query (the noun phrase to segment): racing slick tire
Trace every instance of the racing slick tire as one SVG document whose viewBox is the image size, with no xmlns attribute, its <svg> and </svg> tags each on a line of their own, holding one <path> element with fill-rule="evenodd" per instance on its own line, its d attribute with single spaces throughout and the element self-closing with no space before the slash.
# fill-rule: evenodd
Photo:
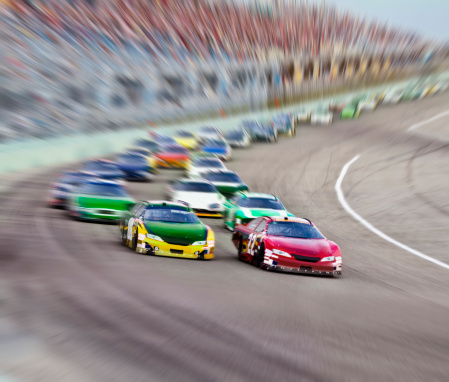
<svg viewBox="0 0 449 382">
<path fill-rule="evenodd" d="M 238 248 L 238 257 L 240 261 L 243 261 L 242 257 L 243 247 L 243 240 L 244 239 L 240 238 Z"/>
<path fill-rule="evenodd" d="M 254 265 L 258 267 L 263 270 L 265 270 L 267 269 L 265 264 L 264 263 L 264 258 L 265 248 L 263 242 L 260 247 L 257 251 L 257 257 L 255 257 Z"/>
<path fill-rule="evenodd" d="M 126 245 L 127 239 L 127 235 L 124 230 L 124 223 L 122 222 L 120 222 L 120 227 L 121 241 L 123 245 Z"/>
<path fill-rule="evenodd" d="M 138 230 L 137 228 L 135 235 L 133 235 L 132 240 L 132 249 L 137 252 L 137 244 L 138 234 Z"/>
</svg>

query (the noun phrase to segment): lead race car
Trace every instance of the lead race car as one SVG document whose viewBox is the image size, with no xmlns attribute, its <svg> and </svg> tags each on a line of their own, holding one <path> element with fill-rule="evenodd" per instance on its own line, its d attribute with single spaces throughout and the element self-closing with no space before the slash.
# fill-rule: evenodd
<svg viewBox="0 0 449 382">
<path fill-rule="evenodd" d="M 238 225 L 233 232 L 232 240 L 238 251 L 239 259 L 252 264 L 266 270 L 272 270 L 297 273 L 340 276 L 342 271 L 342 257 L 341 252 L 337 244 L 325 238 L 319 231 L 312 222 L 307 219 L 292 217 L 279 217 L 260 217 L 244 225 Z"/>
<path fill-rule="evenodd" d="M 213 259 L 215 245 L 214 232 L 207 226 L 202 223 L 190 208 L 183 204 L 165 201 L 143 201 L 138 203 L 125 213 L 120 222 L 120 231 L 123 244 L 142 254 L 149 254 L 159 256 L 195 259 Z"/>
</svg>

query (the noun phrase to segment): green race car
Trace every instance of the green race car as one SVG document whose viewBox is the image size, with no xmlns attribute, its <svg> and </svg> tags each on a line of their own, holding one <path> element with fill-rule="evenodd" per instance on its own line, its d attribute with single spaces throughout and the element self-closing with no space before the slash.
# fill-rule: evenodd
<svg viewBox="0 0 449 382">
<path fill-rule="evenodd" d="M 245 224 L 254 219 L 261 216 L 295 216 L 288 212 L 277 197 L 269 194 L 257 193 L 238 193 L 226 202 L 224 204 L 224 210 L 223 214 L 224 218 L 224 227 L 230 230 L 233 230 L 237 224 Z"/>
<path fill-rule="evenodd" d="M 205 260 L 214 258 L 214 252 L 215 244 L 214 233 L 209 227 L 202 223 L 191 209 L 182 203 L 163 201 L 141 201 L 124 214 L 120 222 L 120 230 L 123 244 L 142 254 L 149 254 L 159 256 L 184 258 Z"/>
<path fill-rule="evenodd" d="M 340 115 L 340 119 L 355 119 L 359 117 L 361 110 L 358 106 L 358 102 L 356 103 L 351 103 L 345 106 Z"/>
<path fill-rule="evenodd" d="M 95 220 L 112 221 L 120 219 L 122 214 L 135 202 L 128 194 L 122 184 L 112 181 L 100 179 L 92 179 L 82 184 L 72 192 L 69 198 L 68 209 L 69 214 L 74 217 L 85 220 Z"/>
<path fill-rule="evenodd" d="M 248 187 L 240 178 L 235 172 L 228 170 L 211 170 L 210 172 L 206 173 L 203 177 L 214 185 L 218 190 L 222 194 L 227 198 L 232 197 L 235 193 L 243 191 L 249 191 Z"/>
</svg>

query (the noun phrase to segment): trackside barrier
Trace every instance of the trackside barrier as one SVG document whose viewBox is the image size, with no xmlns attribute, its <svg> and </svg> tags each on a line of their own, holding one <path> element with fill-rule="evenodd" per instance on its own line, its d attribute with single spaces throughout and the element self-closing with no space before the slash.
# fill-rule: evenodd
<svg viewBox="0 0 449 382">
<path fill-rule="evenodd" d="M 202 126 L 211 125 L 219 128 L 224 131 L 238 127 L 242 120 L 248 120 L 255 119 L 261 121 L 270 119 L 273 114 L 280 113 L 284 111 L 293 111 L 299 107 L 312 108 L 328 103 L 331 99 L 342 100 L 370 92 L 379 92 L 387 90 L 404 88 L 419 81 L 423 77 L 417 77 L 388 85 L 382 85 L 346 93 L 333 97 L 329 97 L 315 101 L 281 107 L 276 110 L 265 110 L 230 116 L 213 118 L 213 119 L 166 125 L 161 124 L 155 125 L 151 123 L 140 126 L 113 132 L 99 132 L 95 134 L 83 134 L 43 140 L 35 139 L 0 144 L 0 174 L 16 172 L 39 167 L 61 165 L 90 158 L 110 155 L 123 150 L 132 145 L 133 140 L 143 137 L 148 137 L 147 128 L 154 128 L 160 133 L 170 133 L 180 129 L 196 130 Z M 449 71 L 436 75 L 428 76 L 435 80 L 449 78 Z"/>
</svg>

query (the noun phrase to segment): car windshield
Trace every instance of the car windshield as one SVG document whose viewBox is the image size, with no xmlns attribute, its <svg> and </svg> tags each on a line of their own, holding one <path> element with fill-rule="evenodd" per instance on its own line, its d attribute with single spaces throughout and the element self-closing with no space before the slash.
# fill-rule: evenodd
<svg viewBox="0 0 449 382">
<path fill-rule="evenodd" d="M 194 138 L 194 137 L 193 133 L 186 131 L 179 131 L 177 134 L 178 137 L 185 138 Z"/>
<path fill-rule="evenodd" d="M 89 171 L 112 171 L 117 170 L 116 164 L 107 162 L 90 162 L 85 165 L 84 170 Z"/>
<path fill-rule="evenodd" d="M 211 184 L 204 182 L 179 182 L 175 187 L 176 191 L 182 191 L 199 192 L 210 193 L 214 193 L 216 192 L 216 188 Z"/>
<path fill-rule="evenodd" d="M 209 140 L 205 142 L 204 146 L 215 147 L 225 147 L 227 143 L 221 140 Z"/>
<path fill-rule="evenodd" d="M 226 138 L 229 139 L 233 140 L 238 139 L 242 139 L 244 136 L 243 132 L 239 131 L 235 131 L 228 134 L 227 134 Z"/>
<path fill-rule="evenodd" d="M 134 155 L 138 154 L 146 156 L 149 156 L 150 154 L 148 150 L 144 148 L 140 148 L 142 149 L 131 149 L 126 152 L 129 154 Z"/>
<path fill-rule="evenodd" d="M 214 181 L 221 182 L 238 183 L 242 183 L 241 179 L 234 173 L 226 173 L 216 172 L 218 173 L 210 172 L 206 177 L 208 180 L 214 182 Z"/>
<path fill-rule="evenodd" d="M 207 133 L 217 133 L 216 129 L 213 127 L 204 127 L 200 129 L 202 130 L 200 131 Z"/>
<path fill-rule="evenodd" d="M 79 179 L 80 177 L 73 174 L 63 174 L 59 180 L 58 183 L 66 184 L 71 185 L 77 184 L 79 181 Z"/>
<path fill-rule="evenodd" d="M 100 196 L 126 197 L 127 195 L 125 190 L 121 185 L 117 184 L 106 184 L 88 183 L 80 186 L 79 191 L 80 194 L 84 194 Z"/>
<path fill-rule="evenodd" d="M 147 140 L 140 140 L 136 142 L 135 146 L 145 148 L 153 152 L 157 152 L 159 148 L 159 144 L 153 141 Z"/>
<path fill-rule="evenodd" d="M 163 143 L 176 143 L 176 140 L 175 142 L 174 138 L 167 136 L 158 136 L 157 138 L 158 142 Z"/>
<path fill-rule="evenodd" d="M 168 153 L 175 153 L 188 154 L 188 150 L 185 148 L 181 146 L 169 146 L 171 147 L 166 147 L 164 151 Z"/>
<path fill-rule="evenodd" d="M 120 163 L 126 163 L 141 164 L 145 164 L 147 163 L 147 159 L 141 155 L 137 154 L 122 154 L 117 158 L 117 162 Z"/>
<path fill-rule="evenodd" d="M 243 198 L 240 202 L 240 206 L 246 208 L 258 208 L 265 209 L 280 210 L 284 210 L 284 207 L 282 205 L 278 200 L 260 197 L 250 197 L 248 198 Z"/>
<path fill-rule="evenodd" d="M 267 234 L 270 235 L 288 237 L 294 238 L 315 239 L 325 239 L 321 234 L 313 225 L 296 222 L 282 221 L 275 221 L 268 224 L 267 230 Z"/>
<path fill-rule="evenodd" d="M 176 223 L 198 223 L 199 221 L 198 217 L 192 212 L 188 211 L 182 207 L 170 206 L 162 207 L 164 206 L 158 206 L 156 207 L 151 207 L 146 209 L 144 216 L 144 220 L 149 221 L 156 221 Z"/>
<path fill-rule="evenodd" d="M 202 159 L 197 159 L 194 164 L 194 166 L 198 167 L 207 168 L 223 168 L 224 166 L 220 160 L 212 158 L 200 158 Z"/>
</svg>

